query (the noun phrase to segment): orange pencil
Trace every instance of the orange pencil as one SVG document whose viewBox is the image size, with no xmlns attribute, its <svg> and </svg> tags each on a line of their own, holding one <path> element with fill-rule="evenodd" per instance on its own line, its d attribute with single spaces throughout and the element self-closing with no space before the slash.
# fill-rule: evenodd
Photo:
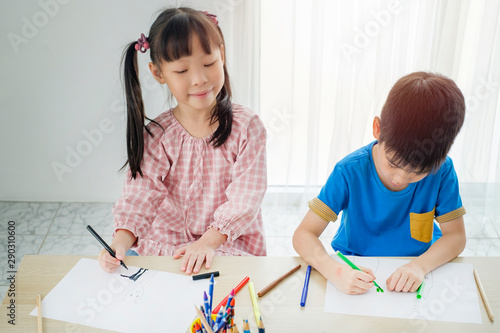
<svg viewBox="0 0 500 333">
<path fill-rule="evenodd" d="M 212 314 L 217 314 L 221 306 L 225 306 L 229 297 L 229 295 L 228 295 L 212 310 Z M 247 275 L 234 289 L 234 293 L 236 294 L 249 280 L 250 279 Z"/>
</svg>

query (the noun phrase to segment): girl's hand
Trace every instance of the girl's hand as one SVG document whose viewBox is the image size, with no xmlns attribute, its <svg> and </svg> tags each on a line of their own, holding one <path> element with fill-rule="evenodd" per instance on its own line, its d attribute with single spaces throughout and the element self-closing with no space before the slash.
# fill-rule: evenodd
<svg viewBox="0 0 500 333">
<path fill-rule="evenodd" d="M 188 275 L 192 273 L 198 273 L 204 261 L 206 261 L 206 269 L 210 268 L 215 252 L 215 248 L 204 242 L 203 238 L 201 238 L 196 241 L 186 246 L 176 250 L 173 255 L 173 259 L 179 259 L 184 254 L 181 265 L 181 270 L 186 272 Z"/>
<path fill-rule="evenodd" d="M 423 269 L 419 266 L 412 262 L 411 262 L 398 268 L 386 281 L 387 285 L 387 289 L 391 291 L 402 292 L 415 292 L 418 288 L 424 279 L 425 273 Z"/>
<path fill-rule="evenodd" d="M 360 266 L 358 266 L 362 271 L 357 270 L 353 269 L 349 266 L 344 264 L 339 264 L 339 266 L 335 268 L 332 281 L 338 289 L 346 294 L 350 294 L 355 295 L 362 294 L 366 292 L 374 286 L 373 280 L 376 279 L 371 269 Z"/>
<path fill-rule="evenodd" d="M 109 273 L 110 273 L 114 272 L 117 268 L 121 266 L 120 261 L 125 259 L 125 255 L 126 251 L 125 248 L 120 247 L 116 248 L 116 249 L 112 247 L 112 248 L 115 252 L 116 256 L 116 258 L 112 257 L 107 250 L 103 249 L 101 251 L 99 255 L 98 256 L 98 260 L 100 265 L 103 270 Z"/>
</svg>

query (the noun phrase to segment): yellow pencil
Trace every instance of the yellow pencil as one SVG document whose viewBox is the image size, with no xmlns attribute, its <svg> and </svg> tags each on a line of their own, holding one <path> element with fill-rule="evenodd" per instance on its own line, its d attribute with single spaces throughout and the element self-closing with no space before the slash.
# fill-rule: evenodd
<svg viewBox="0 0 500 333">
<path fill-rule="evenodd" d="M 253 307 L 256 324 L 258 325 L 261 315 L 260 316 L 260 311 L 258 306 L 257 299 L 254 288 L 253 284 L 250 280 L 249 285 L 249 289 Z"/>
</svg>

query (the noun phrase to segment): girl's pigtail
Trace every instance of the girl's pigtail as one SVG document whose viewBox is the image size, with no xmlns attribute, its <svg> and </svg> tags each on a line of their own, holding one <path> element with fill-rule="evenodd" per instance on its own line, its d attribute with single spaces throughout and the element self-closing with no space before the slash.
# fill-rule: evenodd
<svg viewBox="0 0 500 333">
<path fill-rule="evenodd" d="M 233 113 L 232 104 L 232 94 L 229 76 L 225 62 L 223 66 L 225 80 L 223 86 L 216 99 L 216 105 L 212 113 L 211 120 L 212 123 L 219 122 L 219 126 L 214 133 L 211 142 L 215 148 L 222 146 L 229 137 L 232 130 Z M 224 38 L 221 30 L 216 22 L 217 29 L 224 45 Z M 225 50 L 224 48 L 224 59 L 226 59 Z"/>
<path fill-rule="evenodd" d="M 124 74 L 124 83 L 126 95 L 127 115 L 127 130 L 126 134 L 127 142 L 127 152 L 128 158 L 127 162 L 130 168 L 132 178 L 136 179 L 137 173 L 143 176 L 140 166 L 142 161 L 144 149 L 144 140 L 143 131 L 145 123 L 145 112 L 138 72 L 137 51 L 135 46 L 138 42 L 134 42 L 129 44 L 124 53 L 122 59 Z"/>
</svg>

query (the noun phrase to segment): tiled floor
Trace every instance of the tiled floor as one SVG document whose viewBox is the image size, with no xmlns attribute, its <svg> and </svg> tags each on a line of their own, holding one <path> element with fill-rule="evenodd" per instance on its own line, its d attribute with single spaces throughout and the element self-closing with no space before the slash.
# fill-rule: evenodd
<svg viewBox="0 0 500 333">
<path fill-rule="evenodd" d="M 8 221 L 15 221 L 16 269 L 25 254 L 66 255 L 70 254 L 83 255 L 94 255 L 98 253 L 101 247 L 85 228 L 89 223 L 107 241 L 111 240 L 113 216 L 111 211 L 112 203 L 48 203 L 26 202 L 0 202 L 0 247 L 6 250 L 8 241 L 7 226 Z M 462 198 L 467 211 L 466 220 L 466 228 L 468 240 L 463 256 L 500 256 L 500 216 L 498 208 L 492 204 L 485 204 L 484 200 L 475 200 L 476 196 L 463 196 Z M 306 206 L 268 204 L 263 206 L 263 216 L 267 240 L 268 256 L 283 256 L 296 255 L 291 242 L 292 235 L 307 210 Z M 8 288 L 7 281 L 7 264 L 6 251 L 2 251 L 0 258 L 0 300 L 2 300 Z M 331 223 L 321 238 L 326 247 L 335 232 L 338 224 Z"/>
</svg>

